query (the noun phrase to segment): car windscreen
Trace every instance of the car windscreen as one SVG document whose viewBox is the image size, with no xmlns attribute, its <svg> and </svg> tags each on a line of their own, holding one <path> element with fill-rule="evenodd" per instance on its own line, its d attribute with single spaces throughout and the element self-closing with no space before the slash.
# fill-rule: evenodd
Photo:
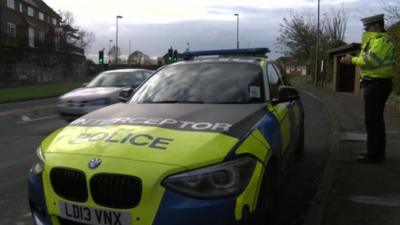
<svg viewBox="0 0 400 225">
<path fill-rule="evenodd" d="M 255 64 L 243 63 L 195 63 L 191 64 L 185 64 L 170 66 L 159 71 L 146 81 L 135 94 L 130 102 L 135 103 L 207 103 L 212 104 L 235 103 L 248 103 L 263 102 L 264 98 L 264 92 L 261 67 Z"/>
<path fill-rule="evenodd" d="M 87 86 L 88 87 L 136 87 L 140 85 L 151 73 L 147 71 L 135 71 L 131 72 L 105 72 L 100 74 L 93 79 Z"/>
</svg>

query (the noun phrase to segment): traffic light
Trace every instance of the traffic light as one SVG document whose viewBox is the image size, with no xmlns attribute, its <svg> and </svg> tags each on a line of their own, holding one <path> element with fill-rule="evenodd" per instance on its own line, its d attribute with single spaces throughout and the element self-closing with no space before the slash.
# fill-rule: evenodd
<svg viewBox="0 0 400 225">
<path fill-rule="evenodd" d="M 173 51 L 172 47 L 168 49 L 168 63 L 172 63 L 173 61 Z"/>
<path fill-rule="evenodd" d="M 173 58 L 174 62 L 177 62 L 178 56 L 178 51 L 175 49 L 173 52 Z"/>
<path fill-rule="evenodd" d="M 104 64 L 104 50 L 100 50 L 99 53 L 99 64 Z"/>
</svg>

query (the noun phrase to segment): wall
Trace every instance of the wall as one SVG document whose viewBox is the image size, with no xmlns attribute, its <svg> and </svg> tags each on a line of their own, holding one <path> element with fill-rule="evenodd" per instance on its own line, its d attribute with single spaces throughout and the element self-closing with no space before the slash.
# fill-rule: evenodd
<svg viewBox="0 0 400 225">
<path fill-rule="evenodd" d="M 4 47 L 0 49 L 0 87 L 12 86 L 26 83 L 27 84 L 46 83 L 66 81 L 81 80 L 86 76 L 87 72 L 86 60 L 84 56 L 80 55 L 76 55 L 64 52 L 57 52 L 34 50 L 27 50 L 9 49 Z"/>
</svg>

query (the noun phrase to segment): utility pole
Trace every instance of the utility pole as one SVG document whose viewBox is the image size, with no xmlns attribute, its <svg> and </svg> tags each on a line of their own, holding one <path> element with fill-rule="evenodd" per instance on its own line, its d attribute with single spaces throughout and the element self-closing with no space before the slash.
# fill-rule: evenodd
<svg viewBox="0 0 400 225">
<path fill-rule="evenodd" d="M 318 86 L 319 72 L 319 54 L 320 30 L 320 0 L 318 0 L 318 5 L 317 22 L 317 35 L 316 46 L 316 50 L 315 55 L 316 53 L 315 64 L 315 69 L 314 84 L 316 88 Z"/>
<path fill-rule="evenodd" d="M 190 50 L 190 42 L 185 43 L 187 44 L 187 48 L 186 51 L 189 52 Z"/>
<path fill-rule="evenodd" d="M 237 17 L 237 33 L 236 31 L 237 35 L 237 49 L 239 49 L 239 15 L 240 14 L 236 13 L 233 15 Z"/>
<path fill-rule="evenodd" d="M 108 55 L 109 66 L 111 63 L 111 49 L 113 40 L 109 40 L 109 44 Z"/>
<path fill-rule="evenodd" d="M 129 40 L 129 53 L 128 58 L 130 56 L 131 52 L 131 40 Z"/>
<path fill-rule="evenodd" d="M 115 63 L 118 64 L 118 54 L 119 50 L 118 45 L 118 19 L 122 19 L 123 17 L 119 15 L 117 16 L 116 17 L 116 44 L 115 59 Z"/>
</svg>

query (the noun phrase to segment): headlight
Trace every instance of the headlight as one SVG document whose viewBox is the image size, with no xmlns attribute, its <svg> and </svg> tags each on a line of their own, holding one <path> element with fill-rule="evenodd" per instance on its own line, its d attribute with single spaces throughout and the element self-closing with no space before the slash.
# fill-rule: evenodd
<svg viewBox="0 0 400 225">
<path fill-rule="evenodd" d="M 42 154 L 40 146 L 39 148 L 37 148 L 35 156 L 36 156 L 34 160 L 35 160 L 32 167 L 31 171 L 36 175 L 37 175 L 43 172 L 44 168 L 45 160 Z"/>
<path fill-rule="evenodd" d="M 87 101 L 86 105 L 91 106 L 107 105 L 108 103 L 108 99 L 104 98 L 103 99 L 99 99 Z"/>
<path fill-rule="evenodd" d="M 247 157 L 238 159 L 212 166 L 179 174 L 168 177 L 163 183 L 163 186 L 174 191 L 197 198 L 214 198 L 240 194 L 246 187 L 252 175 L 256 162 L 255 158 Z"/>
</svg>

